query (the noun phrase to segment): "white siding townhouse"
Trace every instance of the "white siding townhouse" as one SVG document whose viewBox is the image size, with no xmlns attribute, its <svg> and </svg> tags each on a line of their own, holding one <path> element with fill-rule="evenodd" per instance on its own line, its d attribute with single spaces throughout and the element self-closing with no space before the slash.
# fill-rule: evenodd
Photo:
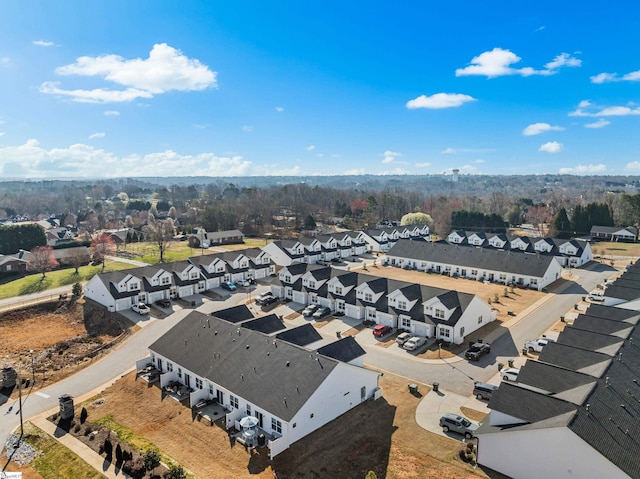
<svg viewBox="0 0 640 479">
<path fill-rule="evenodd" d="M 554 256 L 522 252 L 510 250 L 506 251 L 449 244 L 444 242 L 429 242 L 405 240 L 399 240 L 386 255 L 385 264 L 400 267 L 470 279 L 518 285 L 518 286 L 541 290 L 561 277 L 562 267 Z"/>
<path fill-rule="evenodd" d="M 516 382 L 503 382 L 489 401 L 490 413 L 477 431 L 479 463 L 510 477 L 521 479 L 536 479 L 543 477 L 558 479 L 593 478 L 624 479 L 640 477 L 640 447 L 638 441 L 640 430 L 640 387 L 638 383 L 640 372 L 640 350 L 632 338 L 640 336 L 640 312 L 592 304 L 584 314 L 580 314 L 571 325 L 566 326 L 556 342 L 546 344 L 537 361 L 529 359 L 521 369 Z"/>
<path fill-rule="evenodd" d="M 263 251 L 267 252 L 276 265 L 285 266 L 297 263 L 307 262 L 305 254 L 306 250 L 304 245 L 299 240 L 278 240 L 269 243 L 261 248 Z"/>
<path fill-rule="evenodd" d="M 381 397 L 378 381 L 379 373 L 356 366 L 358 353 L 351 354 L 349 348 L 360 348 L 351 337 L 345 346 L 332 346 L 313 351 L 265 333 L 245 328 L 231 322 L 194 311 L 149 347 L 151 361 L 161 372 L 161 386 L 177 381 L 192 388 L 189 400 L 192 407 L 204 399 L 214 400 L 225 408 L 227 429 L 248 415 L 258 419 L 259 431 L 265 434 L 272 459 L 292 444 L 365 401 Z M 340 360 L 345 353 L 347 362 Z"/>
<path fill-rule="evenodd" d="M 132 305 L 141 302 L 151 304 L 160 299 L 189 297 L 219 287 L 222 281 L 234 281 L 251 278 L 258 279 L 275 274 L 275 265 L 267 253 L 256 248 L 244 250 L 192 257 L 188 260 L 98 274 L 89 281 L 85 288 L 85 296 L 101 304 L 112 312 L 130 309 Z"/>
<path fill-rule="evenodd" d="M 327 266 L 297 264 L 282 268 L 279 272 L 279 283 L 271 286 L 272 291 L 275 295 L 303 304 L 318 304 L 329 307 L 334 311 L 356 319 L 367 320 L 405 330 L 419 336 L 440 339 L 458 344 L 462 343 L 467 336 L 496 318 L 488 304 L 474 295 L 353 272 L 347 272 Z"/>
</svg>

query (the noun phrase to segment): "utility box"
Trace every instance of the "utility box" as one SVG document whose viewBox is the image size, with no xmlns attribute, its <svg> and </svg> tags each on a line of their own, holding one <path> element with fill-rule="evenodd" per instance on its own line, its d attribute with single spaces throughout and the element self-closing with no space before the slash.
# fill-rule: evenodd
<svg viewBox="0 0 640 479">
<path fill-rule="evenodd" d="M 17 382 L 17 373 L 15 369 L 10 366 L 4 366 L 2 370 L 2 389 L 10 389 L 15 387 Z"/>
<path fill-rule="evenodd" d="M 74 404 L 73 397 L 69 395 L 64 395 L 59 397 L 59 404 L 60 420 L 66 420 L 74 418 Z"/>
</svg>

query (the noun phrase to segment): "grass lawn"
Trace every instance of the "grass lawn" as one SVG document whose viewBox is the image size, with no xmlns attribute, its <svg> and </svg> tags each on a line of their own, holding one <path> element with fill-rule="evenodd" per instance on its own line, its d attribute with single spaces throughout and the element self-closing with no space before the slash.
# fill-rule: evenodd
<svg viewBox="0 0 640 479">
<path fill-rule="evenodd" d="M 98 472 L 73 452 L 52 438 L 45 432 L 30 423 L 25 423 L 25 433 L 23 440 L 40 452 L 37 458 L 28 466 L 21 467 L 14 463 L 10 463 L 6 471 L 19 471 L 23 473 L 23 479 L 32 478 L 55 479 L 65 478 L 84 479 L 101 479 L 106 476 Z"/>
<path fill-rule="evenodd" d="M 640 243 L 607 242 L 595 242 L 591 244 L 592 250 L 594 255 L 607 256 L 625 256 L 640 257 Z"/>
<path fill-rule="evenodd" d="M 102 272 L 102 265 L 95 266 L 88 265 L 79 267 L 77 275 L 74 268 L 64 269 L 48 272 L 43 280 L 41 273 L 32 274 L 10 281 L 0 283 L 0 299 L 4 299 L 29 294 L 36 293 L 59 287 L 89 280 L 98 273 Z M 105 263 L 105 272 L 133 268 L 130 264 L 108 260 Z"/>
</svg>

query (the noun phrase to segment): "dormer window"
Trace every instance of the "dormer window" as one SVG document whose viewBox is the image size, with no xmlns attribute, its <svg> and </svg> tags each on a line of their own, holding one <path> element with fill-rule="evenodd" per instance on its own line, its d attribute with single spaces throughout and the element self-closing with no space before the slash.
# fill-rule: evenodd
<svg viewBox="0 0 640 479">
<path fill-rule="evenodd" d="M 403 300 L 398 300 L 397 304 L 399 309 L 406 310 L 407 310 L 407 302 Z"/>
<path fill-rule="evenodd" d="M 443 319 L 445 318 L 445 314 L 444 310 L 437 308 L 435 310 L 434 316 L 438 319 Z"/>
<path fill-rule="evenodd" d="M 343 293 L 343 288 L 339 286 L 336 286 L 335 289 L 335 293 L 339 295 L 342 295 Z"/>
<path fill-rule="evenodd" d="M 243 261 L 240 266 L 242 267 L 240 268 L 244 268 L 248 267 L 247 261 Z"/>
<path fill-rule="evenodd" d="M 162 285 L 166 285 L 170 283 L 170 277 L 166 276 L 163 276 L 161 279 L 161 283 Z"/>
<path fill-rule="evenodd" d="M 309 288 L 315 289 L 316 287 L 316 282 L 314 281 L 309 281 L 308 284 Z"/>
<path fill-rule="evenodd" d="M 291 276 L 289 275 L 285 275 L 284 280 L 285 282 L 290 283 L 291 281 Z"/>
<path fill-rule="evenodd" d="M 364 300 L 368 302 L 373 302 L 373 295 L 371 293 L 367 292 L 364 295 Z"/>
</svg>

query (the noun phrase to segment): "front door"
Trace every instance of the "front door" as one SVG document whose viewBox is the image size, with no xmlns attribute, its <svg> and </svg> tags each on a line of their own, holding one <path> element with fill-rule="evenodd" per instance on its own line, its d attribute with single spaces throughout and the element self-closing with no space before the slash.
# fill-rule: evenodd
<svg viewBox="0 0 640 479">
<path fill-rule="evenodd" d="M 217 402 L 220 404 L 224 404 L 224 394 L 222 391 L 218 390 L 217 391 L 217 396 L 216 394 Z"/>
<path fill-rule="evenodd" d="M 190 387 L 190 375 L 185 373 L 185 385 L 188 387 Z"/>
<path fill-rule="evenodd" d="M 255 412 L 255 416 L 258 420 L 258 425 L 261 429 L 264 427 L 263 424 L 263 414 L 260 412 L 256 410 Z"/>
</svg>

